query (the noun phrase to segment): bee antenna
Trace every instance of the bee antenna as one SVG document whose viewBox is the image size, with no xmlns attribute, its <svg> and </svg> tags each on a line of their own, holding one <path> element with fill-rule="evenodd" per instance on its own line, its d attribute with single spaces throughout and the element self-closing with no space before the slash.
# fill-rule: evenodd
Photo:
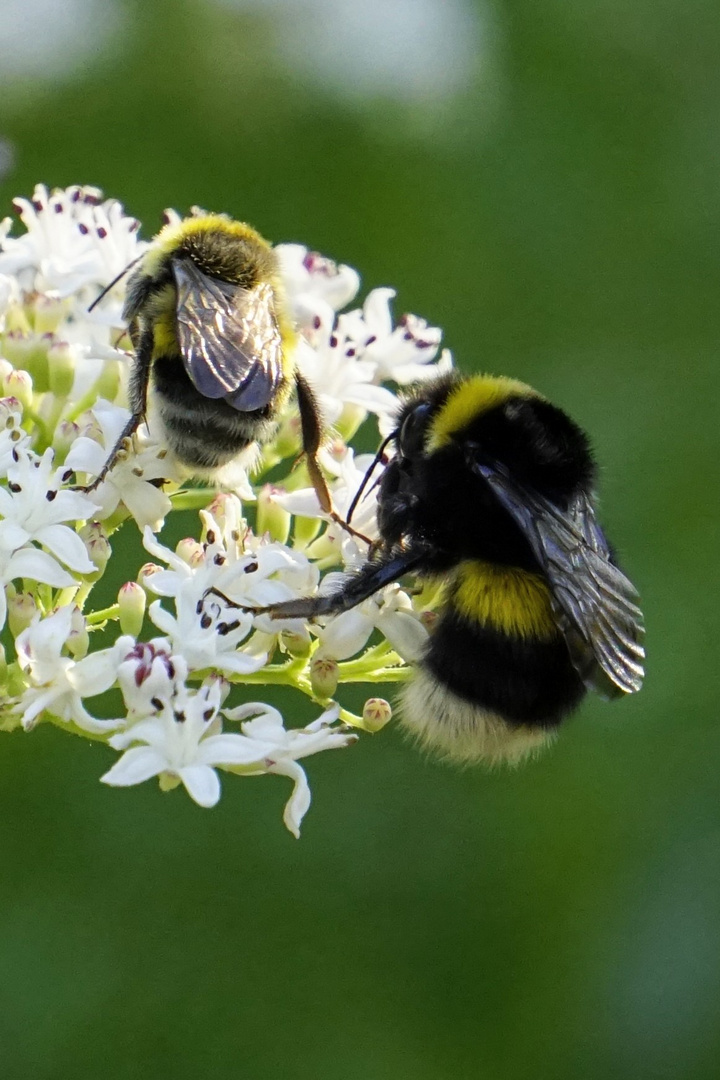
<svg viewBox="0 0 720 1080">
<path fill-rule="evenodd" d="M 100 292 L 87 309 L 89 314 L 109 292 L 128 272 L 134 266 L 143 258 L 143 253 L 134 259 Z"/>
<path fill-rule="evenodd" d="M 399 429 L 390 433 L 383 441 L 371 464 L 366 472 L 360 485 L 349 507 L 346 520 L 347 524 L 349 524 L 365 489 L 376 467 L 381 460 L 385 450 L 388 445 L 399 433 Z"/>
</svg>

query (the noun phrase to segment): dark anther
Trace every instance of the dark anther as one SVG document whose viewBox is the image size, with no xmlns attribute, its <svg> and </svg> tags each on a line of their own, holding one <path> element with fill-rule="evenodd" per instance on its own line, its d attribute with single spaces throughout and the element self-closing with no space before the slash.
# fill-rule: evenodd
<svg viewBox="0 0 720 1080">
<path fill-rule="evenodd" d="M 223 565 L 226 561 L 225 556 L 220 553 L 215 555 L 213 560 L 214 564 L 219 566 Z"/>
<path fill-rule="evenodd" d="M 213 718 L 214 714 L 214 709 L 210 708 L 203 713 L 203 718 L 207 723 Z"/>
<path fill-rule="evenodd" d="M 249 573 L 257 571 L 259 565 L 257 561 L 252 561 L 244 567 L 244 573 Z"/>
<path fill-rule="evenodd" d="M 184 711 L 174 711 L 174 717 L 177 722 L 184 722 L 186 718 Z"/>
<path fill-rule="evenodd" d="M 21 485 L 12 482 L 8 484 L 9 490 L 13 493 L 21 493 L 22 489 Z"/>
<path fill-rule="evenodd" d="M 216 538 L 215 534 L 213 530 L 208 530 L 207 535 L 207 543 L 212 545 L 216 542 Z"/>
<path fill-rule="evenodd" d="M 68 469 L 63 473 L 61 478 L 62 482 L 67 482 L 73 474 L 73 469 Z"/>
<path fill-rule="evenodd" d="M 212 623 L 211 617 L 206 613 L 204 613 L 200 621 L 201 628 L 206 629 L 210 627 Z"/>
<path fill-rule="evenodd" d="M 58 494 L 57 490 L 50 489 L 46 493 L 46 499 L 50 502 L 54 501 Z"/>
<path fill-rule="evenodd" d="M 79 232 L 83 235 L 88 235 L 89 231 L 88 227 L 82 222 L 78 224 L 78 228 Z"/>
<path fill-rule="evenodd" d="M 160 711 L 163 707 L 163 703 L 162 700 L 156 697 L 153 697 L 150 702 L 153 707 L 156 711 Z"/>
</svg>

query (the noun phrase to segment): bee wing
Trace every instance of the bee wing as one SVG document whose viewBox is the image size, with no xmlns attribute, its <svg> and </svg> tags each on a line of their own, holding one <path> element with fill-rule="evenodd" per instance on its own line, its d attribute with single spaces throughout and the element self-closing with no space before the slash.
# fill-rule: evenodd
<svg viewBox="0 0 720 1080">
<path fill-rule="evenodd" d="M 264 407 L 272 400 L 282 379 L 282 341 L 275 314 L 273 291 L 270 285 L 261 283 L 249 290 L 205 275 L 189 258 L 171 262 L 177 289 L 177 332 L 185 369 L 198 392 L 209 399 L 223 399 L 238 411 L 253 411 Z"/>
<path fill-rule="evenodd" d="M 597 521 L 592 503 L 584 492 L 577 494 L 567 509 L 563 510 L 538 493 L 515 482 L 502 465 L 481 463 L 473 459 L 473 469 L 484 477 L 498 500 L 522 530 L 549 583 L 558 624 L 567 641 L 574 665 L 588 687 L 608 697 L 639 691 L 644 677 L 643 615 L 636 603 L 637 593 L 631 582 L 613 563 L 607 542 Z"/>
</svg>

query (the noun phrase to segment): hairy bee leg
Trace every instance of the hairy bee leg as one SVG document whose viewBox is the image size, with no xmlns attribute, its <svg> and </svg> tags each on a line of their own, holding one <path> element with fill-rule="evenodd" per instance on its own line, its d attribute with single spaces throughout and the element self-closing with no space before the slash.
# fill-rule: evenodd
<svg viewBox="0 0 720 1080">
<path fill-rule="evenodd" d="M 223 600 L 228 607 L 240 610 L 245 610 L 250 611 L 255 609 L 245 608 L 241 605 L 233 601 L 221 591 L 212 585 L 203 594 L 201 599 L 198 604 L 198 613 L 207 596 L 212 594 Z"/>
<path fill-rule="evenodd" d="M 320 415 L 313 391 L 303 376 L 296 370 L 295 378 L 302 433 L 303 450 L 307 464 L 308 473 L 322 511 L 349 534 L 356 537 L 369 544 L 372 540 L 356 530 L 335 511 L 328 486 L 320 468 L 317 458 L 322 439 L 322 427 Z"/>
<path fill-rule="evenodd" d="M 309 597 L 277 603 L 263 608 L 245 609 L 257 614 L 269 614 L 271 618 L 278 619 L 298 618 L 311 619 L 321 616 L 337 615 L 356 606 L 384 587 L 398 580 L 418 565 L 425 557 L 425 549 L 400 552 L 387 557 L 382 562 L 368 563 L 358 572 L 348 579 L 344 586 L 338 591 L 326 596 Z"/>
</svg>

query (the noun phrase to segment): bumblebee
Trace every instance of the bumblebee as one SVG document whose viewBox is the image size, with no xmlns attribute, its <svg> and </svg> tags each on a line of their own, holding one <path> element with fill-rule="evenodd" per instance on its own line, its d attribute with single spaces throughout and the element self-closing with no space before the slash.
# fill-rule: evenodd
<svg viewBox="0 0 720 1080">
<path fill-rule="evenodd" d="M 516 762 L 552 739 L 561 720 L 577 706 L 589 688 L 610 698 L 639 691 L 643 678 L 643 620 L 634 587 L 619 568 L 596 518 L 594 495 L 595 466 L 586 434 L 561 410 L 525 384 L 507 378 L 449 376 L 420 390 L 401 405 L 394 430 L 386 441 L 395 449 L 379 481 L 378 508 L 379 544 L 364 566 L 331 595 L 286 602 L 267 609 L 274 618 L 329 616 L 347 610 L 407 573 L 443 582 L 439 619 L 401 701 L 401 722 L 429 748 L 455 761 Z"/>
<path fill-rule="evenodd" d="M 123 311 L 135 352 L 129 388 L 131 417 L 100 474 L 87 491 L 99 486 L 117 459 L 118 454 L 146 416 L 149 393 L 153 396 L 164 439 L 181 463 L 197 475 L 210 476 L 257 443 L 268 442 L 277 429 L 277 418 L 295 384 L 308 469 L 324 510 L 331 512 L 331 499 L 315 457 L 321 441 L 321 422 L 310 387 L 295 368 L 293 357 L 296 336 L 287 306 L 275 254 L 269 243 L 247 224 L 196 209 L 190 217 L 162 229 L 129 277 Z"/>
</svg>

